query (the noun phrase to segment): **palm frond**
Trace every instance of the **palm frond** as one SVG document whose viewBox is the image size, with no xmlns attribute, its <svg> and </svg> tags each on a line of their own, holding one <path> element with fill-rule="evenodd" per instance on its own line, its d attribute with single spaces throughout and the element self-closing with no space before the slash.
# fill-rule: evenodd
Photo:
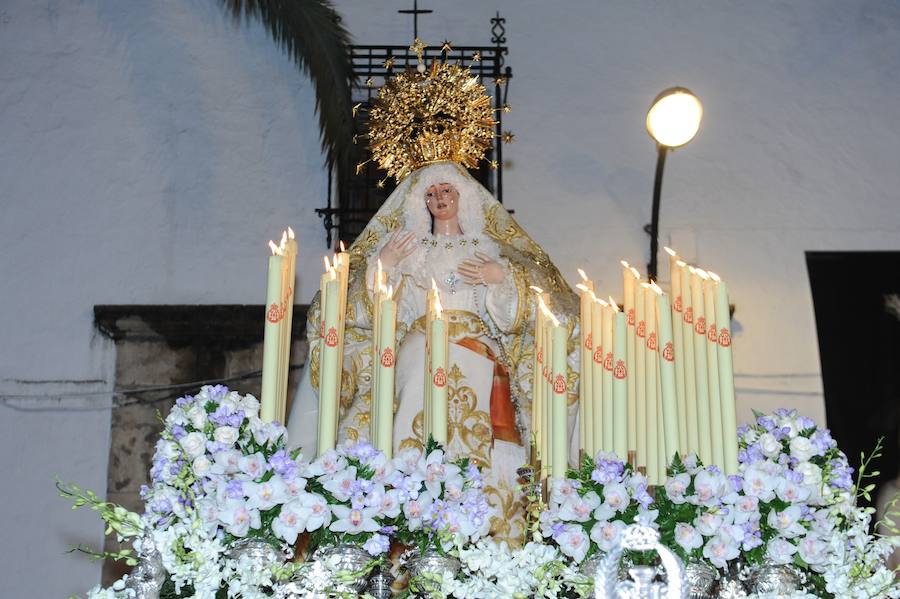
<svg viewBox="0 0 900 599">
<path fill-rule="evenodd" d="M 351 86 L 352 72 L 348 49 L 351 40 L 330 0 L 219 0 L 235 20 L 258 19 L 267 29 L 272 38 L 310 78 L 314 86 L 322 145 L 328 167 L 347 162 L 352 148 Z"/>
</svg>

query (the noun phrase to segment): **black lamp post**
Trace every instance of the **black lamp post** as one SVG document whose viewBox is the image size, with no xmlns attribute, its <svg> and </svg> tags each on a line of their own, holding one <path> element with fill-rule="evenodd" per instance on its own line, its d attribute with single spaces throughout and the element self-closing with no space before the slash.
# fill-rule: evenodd
<svg viewBox="0 0 900 599">
<path fill-rule="evenodd" d="M 651 222 L 647 231 L 651 237 L 650 246 L 650 257 L 648 265 L 648 278 L 652 281 L 656 280 L 658 272 L 657 262 L 661 187 L 667 151 L 684 146 L 692 140 L 698 131 L 703 111 L 701 101 L 689 90 L 682 87 L 674 87 L 665 90 L 659 94 L 653 102 L 648 112 L 646 122 L 648 133 L 656 141 L 658 154 L 654 184 Z"/>
</svg>

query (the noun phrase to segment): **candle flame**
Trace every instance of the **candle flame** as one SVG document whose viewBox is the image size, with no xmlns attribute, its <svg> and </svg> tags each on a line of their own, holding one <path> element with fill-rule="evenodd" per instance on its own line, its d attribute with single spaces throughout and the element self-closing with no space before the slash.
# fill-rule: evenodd
<svg viewBox="0 0 900 599">
<path fill-rule="evenodd" d="M 583 292 L 588 293 L 591 291 L 588 287 L 581 283 L 580 283 L 576 285 L 576 289 L 577 288 Z"/>
<path fill-rule="evenodd" d="M 684 261 L 680 259 L 676 261 L 676 265 L 681 268 L 683 268 L 687 266 L 687 263 Z"/>
<path fill-rule="evenodd" d="M 677 253 L 672 249 L 666 246 L 663 248 L 669 255 L 673 257 L 677 256 Z"/>
<path fill-rule="evenodd" d="M 617 303 L 612 297 L 613 296 L 609 296 L 609 305 L 613 308 L 615 312 L 619 312 L 620 311 L 619 307 Z"/>
<path fill-rule="evenodd" d="M 434 301 L 434 313 L 436 318 L 441 318 L 443 309 L 440 300 L 440 295 L 436 288 L 435 290 Z"/>
<path fill-rule="evenodd" d="M 343 241 L 340 241 L 339 244 L 340 249 L 341 253 L 347 252 L 346 251 L 345 246 Z"/>
<path fill-rule="evenodd" d="M 590 290 L 588 291 L 592 299 L 592 301 L 596 301 L 595 302 L 599 301 L 594 292 L 595 291 Z"/>
<path fill-rule="evenodd" d="M 641 287 L 645 289 L 650 288 L 650 283 L 644 282 L 642 282 L 640 283 Z"/>
<path fill-rule="evenodd" d="M 601 305 L 601 306 L 608 307 L 609 304 L 605 300 L 598 298 L 595 297 L 595 301 Z"/>
<path fill-rule="evenodd" d="M 584 270 L 578 267 L 577 271 L 581 277 L 584 282 L 588 282 L 589 280 Z"/>
<path fill-rule="evenodd" d="M 716 282 L 720 282 L 721 280 L 720 276 L 715 273 L 711 271 L 707 271 L 707 273 L 711 279 L 715 281 Z"/>
<path fill-rule="evenodd" d="M 287 243 L 287 231 L 283 231 L 280 243 L 280 246 L 282 249 L 286 247 Z"/>
<path fill-rule="evenodd" d="M 699 268 L 696 268 L 695 271 L 698 276 L 705 280 L 709 280 L 710 278 L 706 271 L 703 270 Z"/>
<path fill-rule="evenodd" d="M 336 280 L 337 276 L 337 274 L 336 270 L 332 267 L 329 271 L 331 278 L 332 281 Z"/>
<path fill-rule="evenodd" d="M 326 272 L 331 270 L 331 265 L 327 256 L 324 256 L 323 258 Z"/>
<path fill-rule="evenodd" d="M 276 255 L 281 255 L 282 253 L 279 247 L 271 240 L 268 240 L 268 245 L 273 256 Z"/>
<path fill-rule="evenodd" d="M 531 285 L 530 288 L 532 290 L 536 293 L 538 294 L 542 294 L 544 290 L 539 287 Z"/>
<path fill-rule="evenodd" d="M 657 295 L 663 295 L 664 292 L 663 292 L 662 288 L 658 286 L 655 282 L 651 282 L 649 286 L 653 291 L 657 293 Z"/>
<path fill-rule="evenodd" d="M 633 267 L 629 267 L 630 270 L 636 279 L 639 280 L 641 279 L 641 275 L 637 269 Z"/>
<path fill-rule="evenodd" d="M 623 267 L 627 270 L 628 269 L 630 269 L 630 266 L 628 262 L 624 260 L 621 260 L 620 262 Z"/>
<path fill-rule="evenodd" d="M 695 274 L 697 270 L 694 266 L 688 265 L 688 269 L 691 274 Z"/>
<path fill-rule="evenodd" d="M 288 237 L 290 240 L 294 240 L 295 238 L 295 234 L 293 230 L 289 225 L 287 229 Z"/>
</svg>

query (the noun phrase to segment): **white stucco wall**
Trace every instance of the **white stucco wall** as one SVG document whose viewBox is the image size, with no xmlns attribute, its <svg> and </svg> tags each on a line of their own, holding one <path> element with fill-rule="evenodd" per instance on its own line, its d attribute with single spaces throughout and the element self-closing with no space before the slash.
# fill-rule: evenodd
<svg viewBox="0 0 900 599">
<path fill-rule="evenodd" d="M 102 396 L 73 398 L 73 394 L 112 388 L 113 347 L 93 330 L 92 306 L 107 303 L 256 303 L 263 301 L 265 241 L 286 224 L 294 224 L 301 244 L 298 297 L 309 297 L 315 289 L 325 237 L 313 209 L 323 204 L 326 186 L 310 87 L 258 26 L 234 27 L 215 0 L 40 0 L 8 0 L 0 6 L 0 316 L 0 394 L 63 395 L 63 400 L 24 399 L 5 403 L 0 414 L 0 448 L 6 547 L 0 573 L 0 597 L 59 597 L 83 591 L 99 580 L 99 567 L 62 552 L 70 542 L 99 542 L 101 531 L 93 514 L 72 514 L 52 490 L 53 475 L 104 491 L 110 418 Z M 644 265 L 655 152 L 643 129 L 644 114 L 655 93 L 671 85 L 688 85 L 705 103 L 705 120 L 696 141 L 669 157 L 663 189 L 662 240 L 729 280 L 740 326 L 734 345 L 742 410 L 794 403 L 818 419 L 823 417 L 815 326 L 804 256 L 806 250 L 899 249 L 900 239 L 895 145 L 900 133 L 900 8 L 890 0 L 762 2 L 551 2 L 467 0 L 426 6 L 438 12 L 421 20 L 420 35 L 433 44 L 448 38 L 458 44 L 488 44 L 490 18 L 497 8 L 507 19 L 513 112 L 505 118 L 517 141 L 506 149 L 506 203 L 573 282 L 579 265 L 620 296 L 619 258 Z M 412 35 L 409 20 L 394 13 L 405 1 L 340 0 L 337 6 L 358 43 L 404 43 Z"/>
</svg>

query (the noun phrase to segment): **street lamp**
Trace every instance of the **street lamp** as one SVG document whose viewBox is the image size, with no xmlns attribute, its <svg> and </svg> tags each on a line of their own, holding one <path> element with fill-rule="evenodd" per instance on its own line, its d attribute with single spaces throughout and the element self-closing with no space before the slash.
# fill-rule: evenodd
<svg viewBox="0 0 900 599">
<path fill-rule="evenodd" d="M 654 100 L 647 114 L 646 124 L 648 133 L 656 141 L 658 154 L 653 194 L 652 217 L 648 232 L 651 236 L 650 259 L 648 266 L 648 278 L 655 281 L 657 277 L 657 264 L 660 198 L 662 179 L 667 151 L 684 146 L 692 140 L 698 131 L 702 118 L 703 110 L 701 102 L 691 91 L 683 87 L 672 87 L 661 92 Z"/>
</svg>

